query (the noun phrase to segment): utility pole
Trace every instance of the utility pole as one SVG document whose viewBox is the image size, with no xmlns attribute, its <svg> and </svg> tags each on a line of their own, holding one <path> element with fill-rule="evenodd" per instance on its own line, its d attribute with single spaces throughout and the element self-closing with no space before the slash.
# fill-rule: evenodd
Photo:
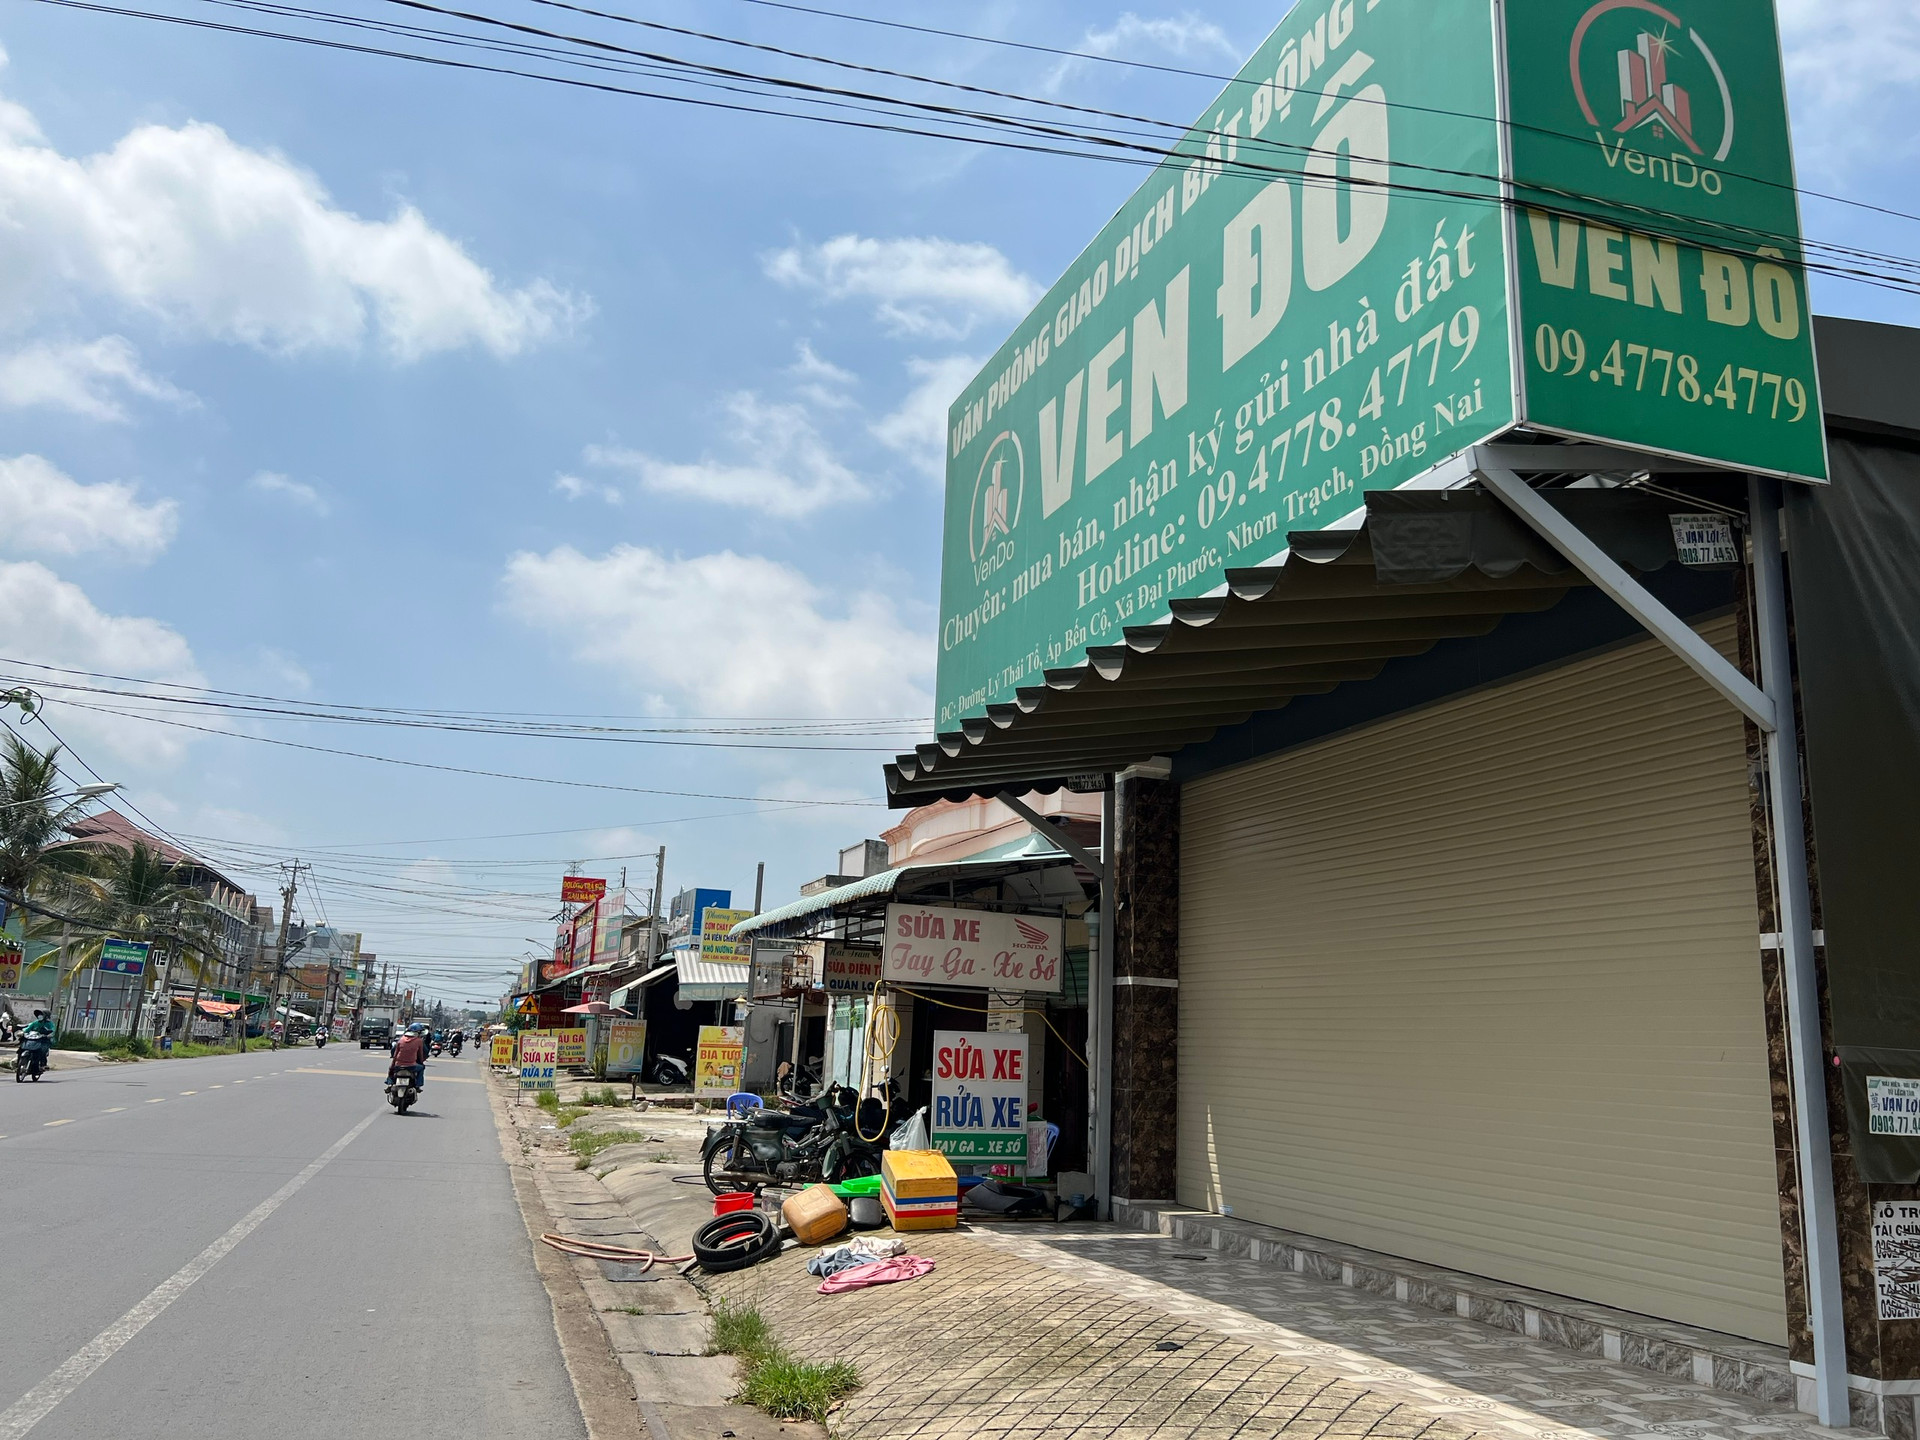
<svg viewBox="0 0 1920 1440">
<path fill-rule="evenodd" d="M 271 1049 L 279 1049 L 279 1043 L 273 1036 L 274 1017 L 279 1008 L 281 989 L 287 963 L 287 948 L 291 911 L 302 865 L 296 858 L 289 868 L 288 881 L 281 891 L 283 904 L 279 923 L 275 972 L 267 1020 L 267 1030 Z M 291 1026 L 286 1024 L 281 1034 L 284 1039 Z"/>
<path fill-rule="evenodd" d="M 656 862 L 656 879 L 650 909 L 649 940 L 649 962 L 656 960 L 661 952 L 659 945 L 659 935 L 662 917 L 665 845 L 658 847 Z"/>
<path fill-rule="evenodd" d="M 757 865 L 754 897 L 753 912 L 756 916 L 761 912 L 763 895 L 765 862 L 761 861 Z"/>
</svg>

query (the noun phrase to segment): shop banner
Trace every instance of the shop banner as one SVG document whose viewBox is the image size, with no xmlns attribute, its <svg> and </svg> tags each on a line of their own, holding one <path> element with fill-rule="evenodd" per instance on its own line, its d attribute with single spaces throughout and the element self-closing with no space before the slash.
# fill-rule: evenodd
<svg viewBox="0 0 1920 1440">
<path fill-rule="evenodd" d="M 515 1051 L 514 1036 L 510 1033 L 491 1036 L 490 1047 L 490 1064 L 495 1067 L 506 1069 L 514 1068 L 515 1061 Z"/>
<path fill-rule="evenodd" d="M 587 1031 L 583 1028 L 555 1029 L 554 1035 L 557 1048 L 555 1064 L 562 1068 L 587 1066 Z"/>
<path fill-rule="evenodd" d="M 954 1160 L 1006 1162 L 1024 1167 L 1028 1152 L 1028 1124 L 1026 1116 L 1026 1081 L 1028 1065 L 1028 1038 L 1024 1033 L 935 1031 L 934 1038 L 933 1093 L 931 1129 L 932 1147 Z"/>
<path fill-rule="evenodd" d="M 17 989 L 20 983 L 23 967 L 23 950 L 15 945 L 0 946 L 0 991 L 9 991 Z"/>
<path fill-rule="evenodd" d="M 606 1022 L 606 1061 L 604 1071 L 606 1078 L 623 1078 L 639 1075 L 643 1065 L 646 1043 L 647 1025 L 644 1020 L 627 1021 L 615 1020 Z"/>
<path fill-rule="evenodd" d="M 1393 488 L 1517 424 L 1795 478 L 1827 477 L 1774 0 L 1301 0 L 949 407 L 935 729 L 944 734 L 1132 628 L 1167 620 L 1173 600 L 1216 593 L 1229 567 L 1264 564 L 1287 550 L 1289 531 L 1324 528 L 1362 506 L 1364 491 Z"/>
<path fill-rule="evenodd" d="M 724 1098 L 739 1091 L 745 1028 L 738 1026 L 703 1026 L 699 1029 L 694 1080 L 696 1098 Z"/>
<path fill-rule="evenodd" d="M 519 1035 L 519 1090 L 524 1091 L 554 1091 L 557 1059 L 557 1046 L 556 1033 L 552 1031 L 525 1031 Z"/>
<path fill-rule="evenodd" d="M 608 882 L 603 878 L 579 876 L 565 876 L 562 881 L 561 898 L 563 904 L 590 903 L 598 900 L 606 893 Z"/>
<path fill-rule="evenodd" d="M 882 954 L 878 948 L 830 940 L 825 943 L 824 968 L 824 987 L 830 995 L 855 996 L 870 995 L 882 975 L 883 967 Z"/>
<path fill-rule="evenodd" d="M 97 968 L 103 973 L 116 973 L 137 976 L 144 974 L 150 948 L 148 943 L 109 939 L 103 941 Z"/>
<path fill-rule="evenodd" d="M 1120 635 L 1121 628 L 1165 619 L 1173 599 L 1212 593 L 1229 567 L 1261 564 L 1286 549 L 1289 530 L 1317 529 L 1361 506 L 1364 490 L 1393 487 L 1514 423 L 1492 0 L 1301 0 L 950 407 L 935 728 L 943 733 Z"/>
<path fill-rule="evenodd" d="M 752 911 L 709 907 L 702 912 L 702 927 L 700 939 L 700 958 L 704 961 L 749 965 L 751 958 L 751 939 L 732 939 L 729 933 L 735 925 L 751 917 Z"/>
<path fill-rule="evenodd" d="M 1059 918 L 914 905 L 888 905 L 882 971 L 888 983 L 937 984 L 998 990 L 1059 992 L 1061 988 L 1063 923 Z"/>
<path fill-rule="evenodd" d="M 1515 195 L 1517 329 L 1523 342 L 1521 419 L 1542 427 L 1799 478 L 1826 479 L 1827 470 L 1778 33 L 1771 0 L 1509 0 L 1504 11 Z"/>
</svg>

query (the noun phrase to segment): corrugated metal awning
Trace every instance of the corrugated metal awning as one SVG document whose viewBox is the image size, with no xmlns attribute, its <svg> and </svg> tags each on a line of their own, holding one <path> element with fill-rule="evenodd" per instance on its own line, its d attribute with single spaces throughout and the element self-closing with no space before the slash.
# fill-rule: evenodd
<svg viewBox="0 0 1920 1440">
<path fill-rule="evenodd" d="M 1510 615 L 1547 610 L 1588 580 L 1485 490 L 1369 492 L 1352 528 L 1291 532 L 1288 552 L 1270 564 L 1227 571 L 1223 590 L 1207 597 L 1173 600 L 1167 621 L 1124 629 L 1121 643 L 1090 647 L 1083 664 L 1044 671 L 1044 679 L 884 767 L 891 803 L 898 807 L 1019 790 L 1052 791 L 1072 776 L 1113 772 L 1196 743 L 1301 696 L 1325 694 L 1348 682 L 1370 680 L 1392 660 L 1421 654 L 1442 641 L 1486 635 Z M 1669 515 L 1704 508 L 1701 502 L 1621 488 L 1542 489 L 1539 493 L 1631 572 L 1656 569 L 1676 560 Z"/>
<path fill-rule="evenodd" d="M 756 935 L 789 939 L 804 923 L 822 915 L 875 909 L 895 895 L 906 894 L 949 880 L 987 882 L 1019 873 L 1072 863 L 1067 855 L 1035 835 L 1019 854 L 934 864 L 900 866 L 767 910 L 735 925 L 729 933 L 734 938 Z"/>
<path fill-rule="evenodd" d="M 701 960 L 697 949 L 689 948 L 675 952 L 674 963 L 678 974 L 677 989 L 680 998 L 696 1001 L 719 1001 L 746 996 L 749 987 L 750 965 Z"/>
</svg>

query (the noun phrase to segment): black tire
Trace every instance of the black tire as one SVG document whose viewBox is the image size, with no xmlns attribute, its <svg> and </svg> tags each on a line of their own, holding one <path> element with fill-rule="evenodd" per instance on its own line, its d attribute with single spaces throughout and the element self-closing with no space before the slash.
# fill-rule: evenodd
<svg viewBox="0 0 1920 1440">
<path fill-rule="evenodd" d="M 414 1102 L 414 1096 L 410 1094 L 401 1097 L 397 1102 L 396 1108 L 399 1114 L 405 1115 Z"/>
<path fill-rule="evenodd" d="M 703 1161 L 703 1180 L 714 1195 L 733 1193 L 744 1187 L 737 1180 L 764 1170 L 753 1156 L 743 1136 L 736 1132 L 724 1136 L 708 1149 Z"/>
<path fill-rule="evenodd" d="M 756 1210 L 719 1216 L 705 1224 L 694 1234 L 692 1245 L 694 1256 L 708 1273 L 724 1273 L 746 1268 L 778 1253 L 782 1243 L 779 1231 L 769 1216 Z"/>
</svg>

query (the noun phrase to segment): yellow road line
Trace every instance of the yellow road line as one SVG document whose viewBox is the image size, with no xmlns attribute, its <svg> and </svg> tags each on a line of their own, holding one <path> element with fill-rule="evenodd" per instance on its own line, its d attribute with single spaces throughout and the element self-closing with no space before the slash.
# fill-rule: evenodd
<svg viewBox="0 0 1920 1440">
<path fill-rule="evenodd" d="M 386 1078 L 386 1072 L 349 1070 L 331 1068 L 301 1067 L 293 1073 L 310 1073 L 368 1078 Z M 433 1075 L 429 1077 L 431 1083 L 459 1083 L 480 1084 L 484 1082 L 476 1078 Z"/>
</svg>

